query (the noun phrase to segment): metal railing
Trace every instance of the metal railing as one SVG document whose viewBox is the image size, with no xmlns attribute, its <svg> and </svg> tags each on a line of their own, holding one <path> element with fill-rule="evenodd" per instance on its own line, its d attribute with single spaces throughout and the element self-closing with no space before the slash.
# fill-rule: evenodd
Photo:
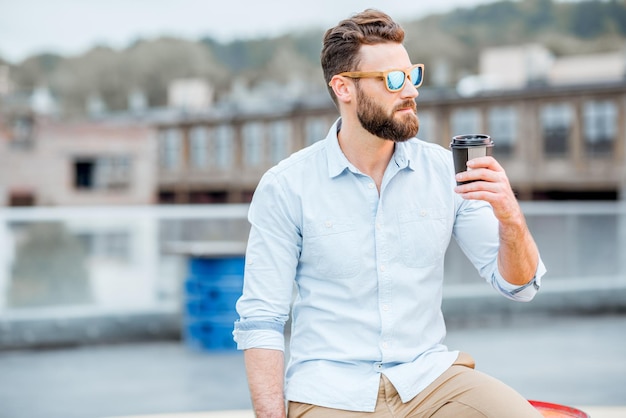
<svg viewBox="0 0 626 418">
<path fill-rule="evenodd" d="M 68 315 L 92 314 L 99 312 L 132 312 L 156 310 L 177 311 L 181 302 L 181 284 L 186 274 L 186 256 L 171 250 L 171 242 L 246 241 L 249 229 L 246 217 L 248 205 L 111 207 L 0 209 L 0 316 L 64 313 Z M 529 202 L 522 204 L 529 226 L 537 242 L 548 271 L 546 278 L 557 281 L 598 283 L 603 282 L 626 282 L 626 204 L 618 202 Z M 474 269 L 453 241 L 447 252 L 445 286 L 483 284 Z"/>
<path fill-rule="evenodd" d="M 575 281 L 592 279 L 598 281 L 620 281 L 626 284 L 626 204 L 619 202 L 528 202 L 522 204 L 529 228 L 535 239 L 548 272 L 545 278 L 558 281 Z M 462 255 L 459 248 L 453 243 L 449 248 L 446 261 L 446 280 L 451 283 L 470 283 L 477 277 L 472 267 Z"/>
</svg>

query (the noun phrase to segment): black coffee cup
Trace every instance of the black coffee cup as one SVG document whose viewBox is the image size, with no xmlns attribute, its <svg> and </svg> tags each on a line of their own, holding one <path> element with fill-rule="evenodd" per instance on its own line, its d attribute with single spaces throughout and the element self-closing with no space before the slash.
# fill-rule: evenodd
<svg viewBox="0 0 626 418">
<path fill-rule="evenodd" d="M 489 135 L 481 134 L 469 134 L 465 135 L 458 135 L 453 137 L 450 146 L 453 156 L 454 165 L 456 174 L 468 170 L 467 161 L 478 157 L 491 156 L 494 144 Z M 466 182 L 457 182 L 457 185 L 469 183 L 472 181 Z"/>
</svg>

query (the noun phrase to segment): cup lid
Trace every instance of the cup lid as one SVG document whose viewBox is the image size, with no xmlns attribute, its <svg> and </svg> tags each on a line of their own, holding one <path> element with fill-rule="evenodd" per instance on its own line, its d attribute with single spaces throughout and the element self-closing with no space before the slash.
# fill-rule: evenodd
<svg viewBox="0 0 626 418">
<path fill-rule="evenodd" d="M 481 134 L 467 134 L 465 135 L 457 135 L 452 138 L 451 146 L 461 146 L 465 147 L 470 146 L 482 146 L 486 145 L 489 146 L 494 144 L 489 135 Z"/>
</svg>

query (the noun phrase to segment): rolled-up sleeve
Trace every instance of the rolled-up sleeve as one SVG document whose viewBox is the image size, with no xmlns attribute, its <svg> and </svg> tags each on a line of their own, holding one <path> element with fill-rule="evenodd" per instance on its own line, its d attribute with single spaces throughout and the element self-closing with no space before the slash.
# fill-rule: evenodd
<svg viewBox="0 0 626 418">
<path fill-rule="evenodd" d="M 508 282 L 503 278 L 498 269 L 495 270 L 493 277 L 493 283 L 498 291 L 507 298 L 518 301 L 525 302 L 532 300 L 538 291 L 541 285 L 541 278 L 547 272 L 543 261 L 539 257 L 538 265 L 533 279 L 523 285 L 515 285 Z"/>
<path fill-rule="evenodd" d="M 251 227 L 246 254 L 243 292 L 237 303 L 236 307 L 239 318 L 234 325 L 233 335 L 239 349 L 262 348 L 284 350 L 284 326 L 289 317 L 294 281 L 301 245 L 301 234 L 293 215 L 293 203 L 271 170 L 263 176 L 256 191 L 250 206 L 248 217 Z"/>
<path fill-rule="evenodd" d="M 535 275 L 531 281 L 521 286 L 512 284 L 506 281 L 499 271 L 497 261 L 499 246 L 498 222 L 489 203 L 478 201 L 459 201 L 454 228 L 454 237 L 462 250 L 477 269 L 480 275 L 497 291 L 504 296 L 510 299 L 523 302 L 532 300 L 536 294 L 541 284 L 541 278 L 545 274 L 546 269 L 540 256 Z"/>
</svg>

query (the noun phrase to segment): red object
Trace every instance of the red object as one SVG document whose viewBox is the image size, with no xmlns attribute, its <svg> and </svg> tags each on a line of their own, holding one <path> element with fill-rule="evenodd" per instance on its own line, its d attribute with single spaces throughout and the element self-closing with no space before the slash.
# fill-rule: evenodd
<svg viewBox="0 0 626 418">
<path fill-rule="evenodd" d="M 567 406 L 533 400 L 529 400 L 529 403 L 535 407 L 543 416 L 545 418 L 590 418 L 590 415 L 578 409 Z"/>
</svg>

